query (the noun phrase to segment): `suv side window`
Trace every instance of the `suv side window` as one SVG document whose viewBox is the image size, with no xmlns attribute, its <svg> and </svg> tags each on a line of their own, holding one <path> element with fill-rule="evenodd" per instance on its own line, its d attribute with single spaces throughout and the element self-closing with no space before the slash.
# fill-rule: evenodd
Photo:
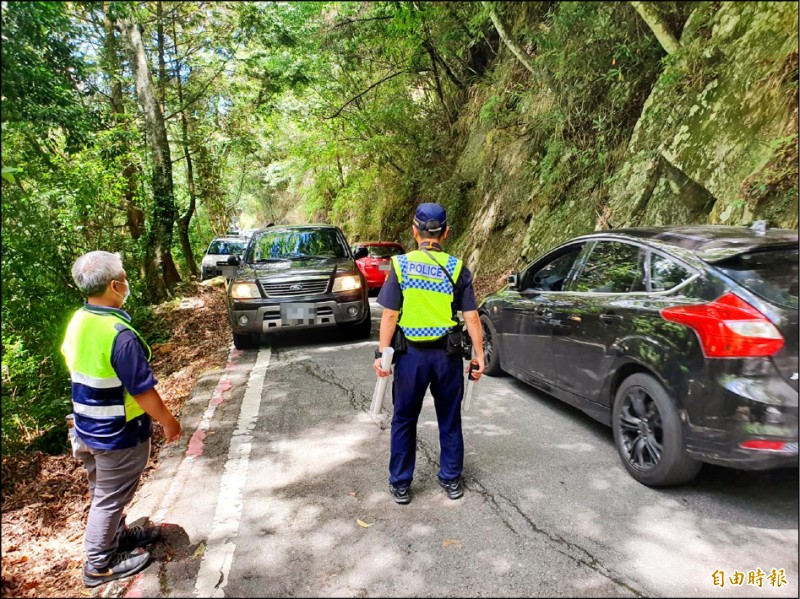
<svg viewBox="0 0 800 599">
<path fill-rule="evenodd" d="M 641 291 L 645 291 L 645 253 L 641 248 L 627 243 L 610 241 L 599 241 L 595 245 L 575 283 L 571 287 L 570 291 L 604 293 L 625 293 Z"/>
<path fill-rule="evenodd" d="M 583 245 L 576 245 L 543 265 L 535 264 L 522 274 L 519 286 L 520 290 L 554 291 L 562 291 L 565 283 L 582 249 Z"/>
<path fill-rule="evenodd" d="M 655 292 L 666 291 L 671 289 L 682 283 L 692 276 L 691 272 L 671 259 L 667 257 L 651 252 L 650 292 Z"/>
</svg>

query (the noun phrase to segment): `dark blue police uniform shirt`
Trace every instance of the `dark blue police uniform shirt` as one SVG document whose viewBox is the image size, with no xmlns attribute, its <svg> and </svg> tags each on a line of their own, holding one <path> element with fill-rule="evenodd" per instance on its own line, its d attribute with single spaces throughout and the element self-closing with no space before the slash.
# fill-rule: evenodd
<svg viewBox="0 0 800 599">
<path fill-rule="evenodd" d="M 466 266 L 462 266 L 459 276 L 455 282 L 454 293 L 454 301 L 456 310 L 465 311 L 472 311 L 477 310 L 477 305 L 474 293 L 473 284 L 473 275 Z M 403 299 L 401 288 L 393 267 L 388 278 L 384 283 L 378 296 L 377 303 L 390 310 L 401 311 Z"/>
</svg>

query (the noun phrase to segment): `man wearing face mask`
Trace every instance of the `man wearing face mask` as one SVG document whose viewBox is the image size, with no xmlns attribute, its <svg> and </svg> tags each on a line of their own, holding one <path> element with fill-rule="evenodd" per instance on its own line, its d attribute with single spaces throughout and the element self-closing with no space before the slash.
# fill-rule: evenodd
<svg viewBox="0 0 800 599">
<path fill-rule="evenodd" d="M 78 288 L 88 299 L 70 320 L 61 349 L 72 379 L 73 426 L 70 433 L 74 456 L 82 460 L 87 470 L 91 503 L 84 539 L 85 561 L 83 571 L 84 585 L 91 587 L 132 575 L 147 567 L 150 553 L 132 551 L 156 541 L 160 535 L 157 527 L 126 527 L 124 510 L 132 498 L 149 458 L 152 417 L 162 424 L 167 442 L 175 441 L 181 436 L 181 427 L 164 403 L 155 387 L 157 383 L 149 363 L 151 350 L 131 324 L 130 316 L 121 308 L 130 294 L 129 284 L 119 255 L 103 251 L 92 251 L 78 258 L 72 268 L 72 276 Z"/>
</svg>

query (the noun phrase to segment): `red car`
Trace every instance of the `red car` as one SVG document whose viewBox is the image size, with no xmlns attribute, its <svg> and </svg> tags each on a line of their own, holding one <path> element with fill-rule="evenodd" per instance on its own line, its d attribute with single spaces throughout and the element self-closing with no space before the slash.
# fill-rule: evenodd
<svg viewBox="0 0 800 599">
<path fill-rule="evenodd" d="M 362 257 L 356 256 L 356 264 L 367 280 L 368 289 L 380 289 L 388 276 L 391 268 L 390 261 L 390 256 L 404 254 L 405 250 L 402 245 L 392 242 L 358 242 L 351 247 L 354 255 L 361 250 L 360 253 L 363 254 L 363 250 L 367 250 L 367 255 Z"/>
</svg>

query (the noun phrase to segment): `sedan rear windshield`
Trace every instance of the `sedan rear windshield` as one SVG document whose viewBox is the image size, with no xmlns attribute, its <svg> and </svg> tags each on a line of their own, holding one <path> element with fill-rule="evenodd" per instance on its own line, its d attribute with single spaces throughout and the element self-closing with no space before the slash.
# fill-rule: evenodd
<svg viewBox="0 0 800 599">
<path fill-rule="evenodd" d="M 219 240 L 215 240 L 210 245 L 207 254 L 218 255 L 228 255 L 239 254 L 245 249 L 245 242 Z"/>
<path fill-rule="evenodd" d="M 798 309 L 798 248 L 789 248 L 788 249 L 770 250 L 740 254 L 715 265 L 740 284 L 757 295 L 773 303 L 786 307 Z"/>
<path fill-rule="evenodd" d="M 303 229 L 299 230 L 269 231 L 259 234 L 252 240 L 247 261 L 253 263 L 264 261 L 286 259 L 319 258 L 343 258 L 348 256 L 348 249 L 335 229 Z"/>
<path fill-rule="evenodd" d="M 400 255 L 405 253 L 403 247 L 397 246 L 383 245 L 385 246 L 365 246 L 368 251 L 368 257 L 375 258 L 387 258 L 396 255 Z"/>
</svg>

